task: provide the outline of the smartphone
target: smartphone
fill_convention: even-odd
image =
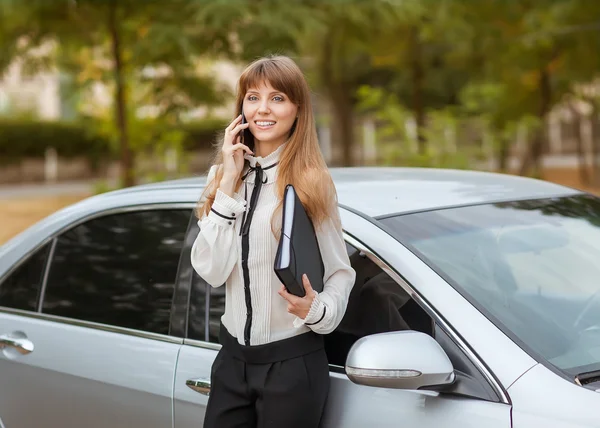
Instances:
[[[244,129],[240,133],[239,137],[239,141],[241,144],[245,144],[245,138],[246,134]],[[247,122],[244,114],[242,110],[241,117],[241,124],[246,124]]]
[[[240,143],[244,144],[253,151],[254,149],[254,140],[253,136],[249,130],[248,127],[240,132]],[[241,120],[242,125],[243,124],[247,123],[247,121],[244,114],[242,109],[241,116],[242,116]]]

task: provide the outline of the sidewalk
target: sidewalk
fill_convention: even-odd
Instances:
[[[0,185],[0,200],[26,198],[37,197],[70,195],[87,194],[93,193],[94,187],[94,181],[70,181],[72,182],[50,183],[45,183],[5,185]]]

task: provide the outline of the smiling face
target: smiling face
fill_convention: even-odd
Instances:
[[[278,146],[286,141],[298,113],[298,106],[292,102],[286,94],[273,88],[269,82],[266,81],[257,87],[250,87],[246,92],[243,102],[243,111],[249,126],[250,131],[258,144],[265,143]]]

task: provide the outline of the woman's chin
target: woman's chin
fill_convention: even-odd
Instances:
[[[284,135],[277,133],[269,131],[260,131],[253,134],[256,140],[262,143],[274,143],[285,140]]]

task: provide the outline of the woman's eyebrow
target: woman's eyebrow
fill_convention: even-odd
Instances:
[[[248,94],[260,94],[260,92],[256,90],[249,90],[245,93]],[[270,92],[269,95],[273,95],[275,94],[282,95],[286,95],[283,92],[279,91],[272,91],[274,92]]]

